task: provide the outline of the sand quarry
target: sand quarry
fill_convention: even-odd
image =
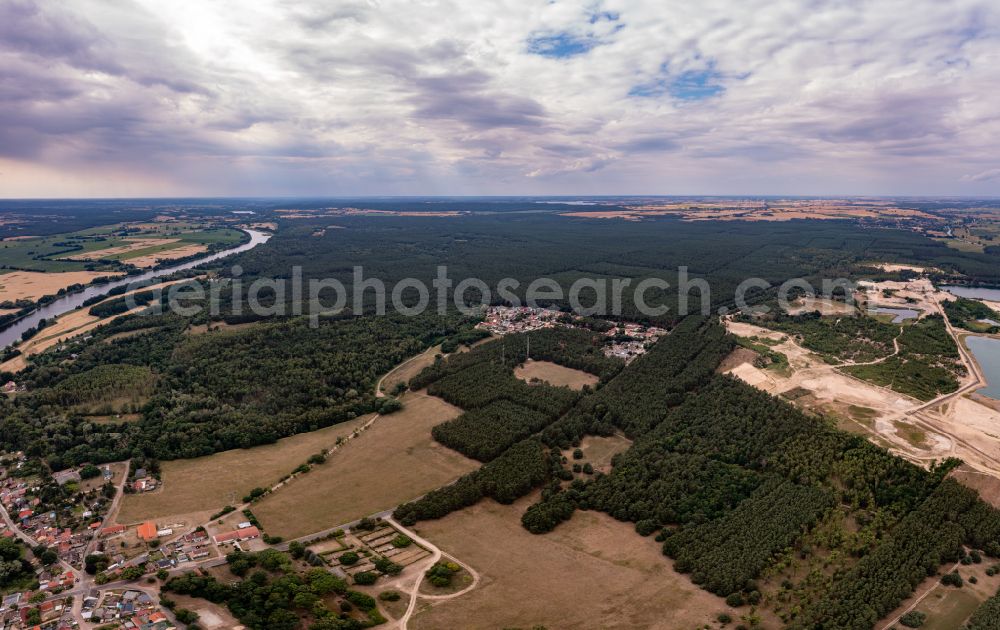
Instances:
[[[802,408],[836,418],[841,428],[865,434],[876,443],[916,463],[925,464],[948,457],[959,457],[973,470],[1000,478],[1000,405],[973,393],[986,382],[959,338],[963,358],[969,373],[958,391],[924,402],[845,374],[802,347],[786,335],[750,324],[728,321],[726,325],[730,332],[739,336],[764,338],[778,342],[773,349],[786,355],[791,369],[789,375],[755,367],[750,356],[742,355],[743,360],[735,365],[727,364],[726,372],[764,391],[783,396]],[[940,302],[953,297],[949,294],[935,290],[927,279],[919,279],[909,283],[887,282],[871,286],[866,296],[880,306],[905,307],[926,313],[941,312]],[[889,298],[882,297],[884,287],[896,292]],[[917,303],[905,302],[907,297],[914,299]],[[965,336],[952,330],[957,337]]]

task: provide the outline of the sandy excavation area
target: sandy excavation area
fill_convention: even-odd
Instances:
[[[971,468],[1000,478],[1000,409],[978,402],[968,393],[935,402],[927,403],[844,374],[780,333],[744,323],[727,322],[728,331],[739,336],[783,340],[771,348],[788,356],[791,373],[785,376],[773,370],[756,368],[752,363],[753,357],[740,354],[744,361],[727,369],[728,373],[759,389],[784,397],[801,408],[834,418],[843,429],[865,434],[869,439],[914,462],[922,464],[952,456],[961,458]],[[944,299],[944,294],[933,291],[926,293],[911,288],[905,292],[921,298],[921,303],[909,308],[926,308],[925,312],[938,312],[937,300]],[[970,374],[962,384],[969,384],[976,378]]]
[[[806,296],[792,302],[787,310],[790,315],[797,315],[802,313],[818,311],[823,315],[851,315],[854,311],[854,305],[825,298]]]
[[[60,290],[75,284],[88,284],[96,277],[114,277],[122,274],[111,272],[80,271],[51,273],[28,271],[13,271],[8,273],[0,274],[0,302],[8,300],[28,299],[34,301],[46,295],[54,295]]]
[[[936,290],[931,281],[925,277],[905,282],[889,281],[874,283],[868,282],[862,283],[854,298],[858,301],[865,301],[871,307],[879,306],[893,308],[902,308],[920,311],[922,314],[939,312],[939,303],[944,300],[955,298],[949,293]],[[883,294],[883,290],[887,290],[892,294],[888,296]]]

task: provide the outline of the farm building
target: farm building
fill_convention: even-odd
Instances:
[[[239,540],[240,541],[257,538],[260,536],[259,528],[251,526],[251,527],[242,528],[214,536],[214,539],[217,544]]]

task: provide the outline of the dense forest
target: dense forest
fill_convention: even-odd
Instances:
[[[924,471],[861,438],[839,432],[822,419],[804,414],[789,404],[713,371],[734,344],[717,323],[688,317],[645,355],[593,391],[585,393],[558,419],[494,458],[486,466],[395,511],[404,523],[439,517],[490,496],[505,503],[542,486],[542,499],[525,511],[521,522],[530,532],[543,534],[570,518],[576,509],[600,510],[635,524],[638,535],[656,534],[677,570],[690,574],[692,581],[738,605],[744,602],[769,606],[793,628],[869,628],[910,593],[918,582],[945,562],[960,558],[966,547],[1000,555],[1000,514],[971,491],[945,477],[958,461],[948,461]],[[559,451],[578,444],[584,435],[607,435],[619,430],[635,440],[630,449],[615,456],[611,473],[580,480],[570,473]],[[937,317],[903,328],[893,327],[905,357],[934,352],[947,359],[956,352]],[[807,566],[825,556],[839,568],[823,587],[792,572],[782,557],[795,552]],[[461,425],[461,445],[484,444],[496,429],[473,418]],[[444,363],[422,375],[433,386],[458,374]],[[483,364],[462,357],[465,371]],[[481,380],[480,390],[492,390],[495,379]],[[474,400],[489,400],[492,395],[478,390]],[[503,392],[507,386],[498,381],[495,392]]]
[[[274,322],[212,335],[185,333],[189,323],[173,315],[123,318],[102,331],[100,342],[49,354],[20,377],[31,393],[0,401],[4,421],[0,427],[0,447],[26,450],[30,455],[47,457],[54,470],[88,461],[97,463],[144,456],[165,459],[206,455],[217,451],[269,443],[282,437],[331,425],[380,409],[384,399],[375,398],[374,385],[378,378],[402,361],[465,327],[462,317],[417,317],[355,318],[326,321],[315,329],[302,319]],[[140,404],[130,403],[127,408],[141,413],[139,420],[124,425],[91,423],[74,405],[99,399],[116,400],[127,392],[129,399],[145,392]]]
[[[1000,627],[1000,593],[991,597],[979,607],[969,620],[966,626],[967,630],[991,630]]]

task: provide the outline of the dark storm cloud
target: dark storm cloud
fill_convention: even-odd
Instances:
[[[6,0],[0,4],[0,48],[47,59],[60,60],[77,67],[111,73],[121,72],[121,65],[109,58],[107,52],[110,44],[93,25],[72,13],[43,10],[42,5],[31,0]]]
[[[674,138],[662,136],[647,136],[626,141],[617,145],[616,148],[622,151],[640,153],[673,151],[681,148]]]
[[[492,77],[481,71],[472,71],[459,74],[418,78],[411,83],[417,92],[410,100],[415,106],[414,114],[419,118],[445,120],[457,122],[475,129],[488,129],[502,127],[538,127],[544,124],[546,113],[543,107],[533,99],[507,94],[491,89]]]

